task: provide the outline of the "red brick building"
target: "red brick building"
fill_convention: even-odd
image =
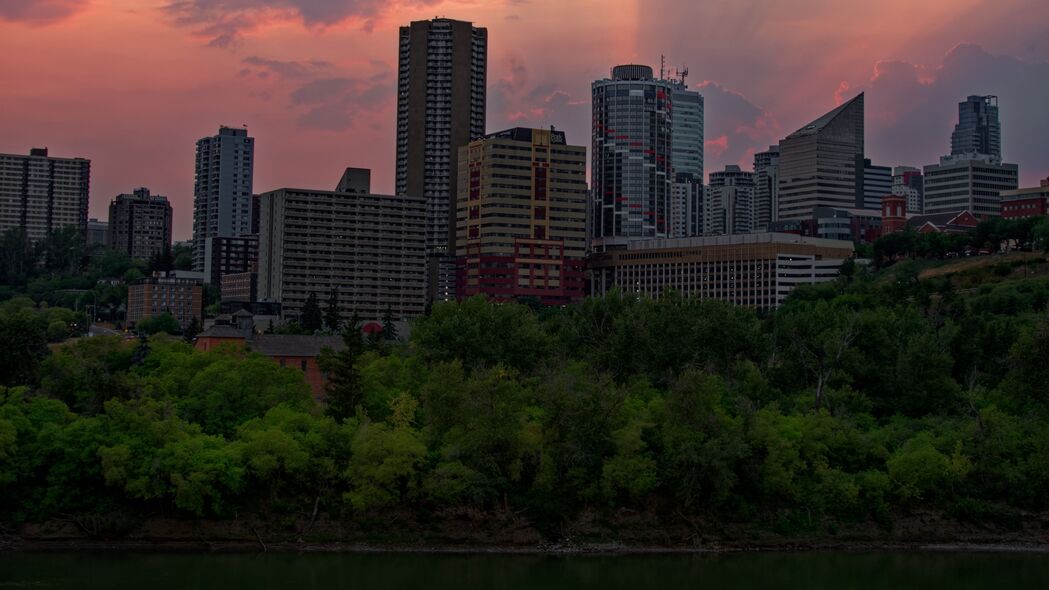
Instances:
[[[1045,216],[1049,211],[1049,178],[1041,181],[1040,186],[1001,192],[1002,201],[1001,205],[1003,218],[1013,219]]]
[[[905,228],[907,224],[907,196],[887,195],[882,198],[882,235],[899,231]]]
[[[202,321],[203,315],[203,283],[200,279],[178,278],[158,273],[152,277],[140,280],[128,286],[128,300],[126,316],[126,323],[132,327],[140,320],[157,316],[169,312],[183,329],[190,324],[193,318]]]
[[[240,311],[233,315],[235,325],[215,325],[197,336],[195,347],[199,350],[207,352],[223,345],[230,345],[240,348],[244,348],[270,358],[281,366],[301,370],[317,401],[323,401],[327,381],[326,376],[317,363],[317,358],[323,349],[329,348],[335,351],[343,350],[344,344],[341,337],[333,336],[255,334],[251,314],[245,311]]]

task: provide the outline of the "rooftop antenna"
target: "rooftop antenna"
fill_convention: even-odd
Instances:
[[[661,56],[660,77],[659,75],[660,80],[664,79],[665,73],[665,55],[661,54]]]
[[[682,68],[679,72],[680,76],[680,81],[683,86],[685,83],[686,78],[689,72],[687,66],[682,66]]]

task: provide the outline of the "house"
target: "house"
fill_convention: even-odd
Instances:
[[[244,309],[229,316],[218,319],[215,325],[198,335],[196,341],[196,349],[207,352],[223,345],[231,345],[244,348],[270,358],[283,367],[295,368],[301,370],[316,399],[323,400],[327,381],[325,373],[317,366],[317,358],[323,349],[328,348],[338,352],[344,348],[342,338],[338,336],[256,334],[252,314]]]
[[[980,221],[970,212],[964,209],[963,211],[912,216],[907,221],[907,226],[919,233],[941,233],[954,234],[969,233],[975,230]]]

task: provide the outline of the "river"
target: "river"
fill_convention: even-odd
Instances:
[[[0,553],[0,589],[17,588],[139,589],[152,590],[179,589],[325,589],[420,588],[431,590],[476,588],[509,589],[642,589],[646,588],[777,589],[899,589],[910,588],[956,590],[992,588],[1020,589],[1049,587],[1049,554],[1013,552],[833,552],[591,556],[477,555],[360,553],[260,554],[43,553]]]

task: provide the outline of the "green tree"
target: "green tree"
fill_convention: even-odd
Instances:
[[[350,323],[343,328],[343,348],[338,351],[323,349],[318,359],[318,366],[327,373],[326,398],[326,414],[341,423],[356,415],[358,407],[365,401],[360,368],[360,359],[365,350],[365,345],[359,325],[359,319],[355,313]]]
[[[315,293],[311,292],[305,302],[300,313],[299,322],[306,333],[311,334],[315,333],[323,328],[323,316]]]
[[[12,312],[0,311],[0,384],[9,386],[34,384],[36,380],[40,363],[48,354],[46,328],[32,309],[25,308]]]
[[[136,332],[147,335],[151,335],[159,333],[164,333],[176,335],[182,332],[181,328],[177,320],[169,312],[165,312],[158,315],[140,320],[136,323],[135,328]]]
[[[397,328],[393,318],[392,307],[388,304],[382,318],[382,335],[385,340],[390,341],[394,341],[398,340]]]
[[[197,317],[193,316],[183,331],[183,337],[186,342],[192,343],[200,332],[200,323]]]
[[[326,329],[334,333],[338,333],[341,329],[342,321],[339,309],[339,303],[337,290],[333,287],[330,292],[323,320]]]

